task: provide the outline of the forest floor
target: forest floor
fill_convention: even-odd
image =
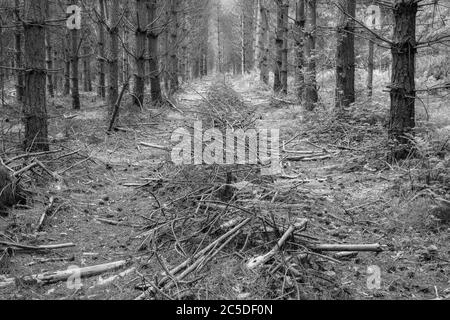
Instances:
[[[314,116],[303,117],[301,107],[286,97],[274,97],[270,91],[245,79],[226,79],[245,104],[257,109],[258,127],[279,128],[287,150],[328,155],[322,159],[307,161],[285,161],[283,175],[248,182],[241,175],[236,178],[234,186],[241,185],[235,207],[226,208],[222,215],[211,215],[208,210],[202,211],[197,198],[175,205],[179,199],[188,199],[192,189],[204,187],[202,180],[211,176],[209,171],[182,169],[170,164],[168,151],[144,146],[141,142],[162,146],[171,146],[170,137],[175,129],[190,126],[200,116],[210,87],[219,79],[207,77],[184,87],[173,100],[173,105],[140,113],[124,112],[120,119],[120,130],[111,135],[105,135],[106,107],[92,94],[82,94],[82,111],[67,113],[69,101],[59,98],[51,101],[49,111],[54,118],[50,129],[53,150],[62,149],[60,153],[38,157],[45,166],[63,178],[56,181],[37,168],[24,179],[31,194],[28,205],[15,208],[8,217],[0,217],[0,240],[32,245],[74,243],[75,247],[45,252],[4,251],[0,256],[0,280],[11,277],[17,278],[15,285],[0,287],[0,299],[133,299],[141,295],[142,285],[163,277],[164,269],[175,267],[224,233],[217,225],[229,221],[231,216],[244,217],[242,210],[235,210],[238,204],[257,216],[268,215],[286,223],[293,218],[308,218],[308,226],[303,236],[324,244],[381,244],[385,250],[337,256],[332,253],[310,252],[292,240],[284,254],[279,253],[273,263],[256,270],[246,268],[247,259],[268,252],[280,237],[274,230],[258,233],[244,230],[206,262],[173,288],[152,294],[147,298],[219,299],[445,299],[450,297],[450,214],[440,207],[440,201],[449,201],[449,150],[438,158],[419,157],[394,165],[385,162],[385,132],[381,99],[355,107],[353,116],[343,121],[332,119],[322,107]],[[69,266],[85,267],[128,259],[127,265],[120,270],[81,280],[83,286],[77,290],[64,281],[46,285],[27,283],[21,277],[40,273],[67,270]],[[438,116],[440,123],[433,130],[441,137],[449,134],[450,119]],[[379,267],[381,286],[375,289],[368,287],[369,271]],[[39,231],[35,226],[53,198],[52,214]],[[448,113],[443,105],[428,111],[433,115]],[[161,240],[150,239],[155,226],[159,227]],[[177,218],[193,215],[192,221],[179,225]],[[4,147],[2,159],[14,157]],[[13,163],[18,169],[33,160]],[[169,220],[167,234],[160,230]],[[205,230],[216,223],[215,232]],[[105,280],[124,271],[121,277]],[[214,168],[216,177],[224,174]],[[151,246],[158,246],[158,252],[152,252]],[[8,123],[10,133],[15,123]]]

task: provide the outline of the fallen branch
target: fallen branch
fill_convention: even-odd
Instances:
[[[143,145],[142,146],[151,148],[158,149],[169,152],[171,151],[171,149],[165,146],[162,146],[149,143],[143,142],[139,142],[139,145]]]
[[[285,160],[294,162],[299,161],[312,161],[325,160],[331,158],[331,155],[325,155],[321,154],[318,156],[303,155],[297,156],[289,156],[285,157]]]
[[[109,127],[107,132],[109,133],[113,131],[115,124],[117,118],[119,114],[120,105],[124,95],[124,93],[129,85],[129,81],[127,81],[124,83],[117,101],[116,102],[114,106],[113,111],[112,117],[110,122]]]
[[[380,252],[384,251],[382,245],[378,244],[319,244],[315,245],[309,246],[310,249],[317,251],[326,251],[347,252]]]
[[[185,113],[181,110],[171,101],[170,100],[169,98],[164,99],[166,100],[171,107],[177,111],[182,114],[183,114]]]
[[[20,175],[29,170],[35,167],[36,166],[38,166],[38,163],[36,162],[34,162],[21,169],[17,171],[12,174],[14,178],[15,177],[20,176]]]
[[[102,286],[105,286],[115,281],[120,278],[123,278],[137,270],[135,269],[137,268],[133,267],[131,268],[126,270],[117,275],[112,276],[105,279],[104,279],[100,276],[97,282],[92,286],[89,288],[91,289]]]
[[[71,277],[75,276],[81,278],[86,278],[94,276],[111,271],[115,271],[124,267],[128,265],[130,261],[128,260],[123,260],[115,262],[82,268],[50,272],[17,278],[8,278],[0,281],[0,288],[2,288],[13,285],[18,281],[19,282],[31,285],[36,284],[41,285],[45,285],[59,282],[66,281]]]
[[[40,231],[44,224],[47,218],[50,214],[54,203],[54,198],[52,197],[50,197],[49,205],[46,208],[40,218],[37,225],[36,230],[36,231]]]
[[[0,245],[12,248],[15,250],[39,251],[43,251],[61,249],[72,247],[75,247],[75,244],[71,243],[60,244],[52,245],[30,246],[17,243],[10,242],[4,241],[0,241]]]
[[[303,229],[306,227],[308,220],[302,219],[296,223],[290,226],[278,242],[272,249],[272,250],[265,254],[251,259],[247,264],[247,269],[254,269],[266,263],[276,255],[281,249],[284,245],[288,238],[297,230]]]
[[[62,151],[62,149],[58,149],[60,150],[48,151],[43,152],[29,153],[25,154],[14,157],[4,162],[7,165],[17,160],[19,160],[25,158],[35,157],[38,156],[51,154],[58,153]]]
[[[195,270],[203,263],[209,260],[217,254],[217,250],[212,254],[209,259],[205,257],[210,251],[218,246],[221,242],[225,240],[225,243],[230,242],[226,239],[234,238],[239,231],[253,219],[247,218],[240,223],[231,230],[226,233],[217,239],[206,247],[195,254],[192,258],[188,259],[176,267],[169,271],[170,275],[166,275],[159,283],[159,286],[163,286],[165,289],[169,289],[175,285],[177,281],[180,281],[186,277],[190,273]],[[150,288],[145,291],[139,296],[134,300],[143,300],[147,295],[153,288],[156,284],[152,284]],[[182,270],[186,270],[178,275]],[[222,249],[223,245],[219,248]]]

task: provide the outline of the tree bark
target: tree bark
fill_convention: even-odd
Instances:
[[[356,11],[356,4],[355,0],[339,0],[340,10],[344,10],[345,12],[340,12],[340,16],[337,35],[336,69],[336,82],[335,105],[336,111],[340,113],[346,108],[355,102],[355,62],[354,21],[348,16],[355,17]]]
[[[50,96],[54,98],[53,76],[52,70],[53,68],[52,44],[51,34],[52,32],[49,27],[46,27],[45,32],[46,54],[46,66],[49,71],[47,73],[47,90]],[[46,14],[49,19],[51,16],[51,4],[50,0],[47,4],[47,9],[46,7],[47,12]]]
[[[373,39],[369,39],[369,45],[368,64],[368,71],[367,84],[367,88],[368,96],[372,98],[373,92],[373,84],[374,64],[374,51],[375,47]]]
[[[156,18],[157,0],[147,0],[148,27],[147,34],[148,40],[149,62],[150,81],[151,89],[151,99],[154,105],[160,103],[162,98],[161,93],[160,74],[159,63],[158,46],[159,34],[156,29],[157,25],[155,20]]]
[[[392,82],[390,86],[390,91],[391,104],[390,113],[389,136],[392,146],[388,160],[399,160],[407,157],[412,149],[411,141],[408,136],[412,134],[415,126],[415,68],[416,46],[416,17],[418,9],[417,1],[413,0],[396,0],[394,7],[394,28],[393,45],[391,50],[393,59],[392,72]]]
[[[245,39],[245,25],[244,21],[245,17],[244,11],[245,13],[245,8],[244,4],[242,8],[241,19],[241,75],[244,75],[246,71],[246,49],[245,44],[246,46]]]
[[[83,91],[88,92],[90,91],[89,85],[90,83],[90,56],[89,49],[87,46],[83,46]]]
[[[318,101],[317,85],[316,80],[316,41],[315,37],[316,27],[316,0],[307,0],[307,18],[305,31],[306,39],[307,39],[305,47],[305,60],[307,68],[305,74],[305,92],[304,97],[305,109],[308,111],[313,111],[315,108]]]
[[[120,0],[112,0],[112,3],[110,15],[109,28],[110,44],[109,48],[110,54],[108,59],[109,67],[108,95],[109,112],[111,116],[113,114],[115,105],[118,99],[119,91],[118,93],[119,81],[119,4]],[[117,116],[116,120],[119,118]]]
[[[287,94],[288,86],[288,25],[289,1],[285,0],[283,4],[282,11],[282,22],[283,30],[282,28],[283,45],[281,55],[282,59],[281,72],[281,87],[282,85],[281,91],[283,94]]]
[[[187,81],[189,77],[188,70],[189,61],[188,52],[188,39],[189,31],[188,26],[190,25],[188,17],[187,12],[188,7],[181,1],[181,21],[182,25],[181,30],[181,51],[180,74],[183,82]]]
[[[135,0],[135,5],[137,22],[137,26],[135,32],[135,63],[136,69],[134,85],[134,95],[133,100],[134,104],[138,106],[142,106],[144,102],[145,78],[145,60],[146,48],[145,44],[146,40],[146,21],[145,17],[146,11],[145,9],[146,5],[146,0]]]
[[[79,91],[79,55],[80,37],[80,33],[78,29],[74,29],[70,31],[71,37],[71,62],[70,60],[71,68],[71,77],[72,103],[72,107],[75,111],[81,109]],[[77,4],[77,0],[69,0],[69,3],[74,5]]]
[[[305,84],[304,73],[305,58],[304,57],[304,44],[305,36],[304,31],[306,19],[305,12],[305,0],[297,0],[296,9],[295,34],[296,55],[295,53],[296,61],[296,70],[295,74],[296,84],[296,89],[298,99],[302,102],[305,89],[304,91]]]
[[[179,4],[179,0],[171,0],[170,15],[170,21],[171,19],[170,28],[170,93],[173,93],[178,90],[179,86],[179,82],[178,78],[179,74],[178,69],[178,33],[179,25],[178,16]]]
[[[99,80],[98,87],[98,95],[104,100],[106,96],[106,85],[105,58],[106,58],[105,51],[105,30],[104,25],[106,21],[105,12],[105,5],[104,0],[99,0],[99,4],[100,20],[98,23],[99,36],[98,41],[98,82]]]
[[[15,0],[15,21],[17,25],[15,29],[15,62],[16,68],[22,68],[22,30],[19,25],[20,21],[20,0]],[[24,90],[24,76],[22,71],[18,70],[16,72],[16,96],[18,103],[22,102],[23,98]]]
[[[65,47],[64,50],[64,86],[63,95],[65,96],[69,96],[70,94],[70,74],[71,70],[70,55],[70,40],[68,39],[69,33],[67,30],[66,35],[67,37],[64,42]]]
[[[28,151],[49,151],[47,119],[46,100],[45,50],[45,26],[47,0],[25,0],[24,4],[25,20],[24,24],[25,34],[25,87],[23,109],[24,114],[25,134],[24,148]]]
[[[260,62],[262,49],[261,45],[262,37],[262,16],[261,12],[262,4],[262,0],[256,0],[257,2],[256,15],[256,28],[255,35],[256,33],[255,39],[254,58],[255,64],[255,68],[257,72],[260,72]]]
[[[5,107],[5,83],[6,73],[7,75],[6,69],[0,68],[0,103],[2,107]],[[0,66],[2,66],[5,64],[4,57],[3,33],[3,31],[2,20],[0,16]]]
[[[283,49],[283,43],[284,45],[283,36],[283,29],[284,31],[283,22],[283,10],[284,0],[276,0],[277,20],[276,32],[275,43],[276,54],[274,66],[274,80],[273,89],[276,94],[282,90],[281,73],[282,69]]]
[[[259,60],[260,72],[260,79],[264,84],[269,85],[269,64],[268,60],[269,54],[269,29],[268,10],[264,4],[264,0],[260,0],[261,2],[260,12],[261,16],[261,36],[260,40],[259,45],[261,51],[261,55]]]
[[[57,95],[59,87],[58,80],[59,82],[60,75],[60,71],[59,71],[60,66],[59,61],[58,52],[55,48],[52,53],[53,65],[56,70],[59,70],[57,71],[55,72],[53,76],[53,87],[55,94],[56,95]]]

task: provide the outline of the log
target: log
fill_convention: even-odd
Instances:
[[[291,225],[278,242],[272,249],[272,250],[265,254],[251,259],[247,264],[247,268],[252,270],[266,263],[276,255],[281,249],[284,245],[287,240],[295,231],[303,229],[306,227],[308,220],[306,219],[300,219],[296,224]]]
[[[129,264],[131,260],[123,260],[115,262],[82,268],[74,270],[65,270],[45,273],[22,277],[23,278],[8,278],[0,281],[0,288],[2,288],[16,284],[16,279],[20,282],[28,284],[32,284],[45,285],[59,282],[66,281],[71,277],[75,275],[79,276],[81,278],[86,278],[98,275],[104,273],[121,269]]]

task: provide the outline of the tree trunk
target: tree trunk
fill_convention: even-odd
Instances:
[[[307,68],[305,74],[305,92],[304,97],[305,109],[309,111],[314,110],[318,101],[317,85],[316,80],[316,52],[315,48],[316,44],[315,34],[316,30],[316,0],[307,0],[307,19],[305,31],[306,39],[307,39],[305,47],[305,60]]]
[[[4,85],[5,79],[6,69],[2,68],[0,68],[0,102],[3,108],[4,106],[5,108],[5,83]],[[2,66],[5,64],[4,57],[3,33],[3,29],[1,17],[0,18],[0,66]]]
[[[169,93],[170,89],[170,63],[169,59],[170,43],[170,36],[169,27],[168,27],[170,19],[170,15],[169,10],[166,5],[164,6],[165,10],[165,23],[166,27],[164,28],[163,37],[164,35],[163,42],[163,59],[162,63],[163,75],[164,87],[166,95]]]
[[[146,12],[145,8],[146,4],[145,0],[135,0],[136,15],[137,21],[137,26],[135,32],[135,64],[136,70],[134,84],[134,92],[133,103],[137,106],[142,106],[144,102],[145,78],[145,59],[146,49],[145,45],[146,39],[146,25],[147,23],[145,17]]]
[[[98,63],[98,95],[104,100],[106,96],[106,92],[105,59],[106,58],[105,51],[105,32],[104,23],[106,22],[105,11],[105,5],[104,0],[99,0],[100,21],[98,23],[99,34],[98,45],[98,56],[99,54]]]
[[[58,55],[58,51],[57,50],[53,50],[52,54],[53,64],[54,68],[57,70],[53,75],[53,88],[56,96],[58,92],[59,87],[58,84],[58,82],[60,77],[60,73],[59,69],[60,67]]]
[[[261,43],[262,39],[262,15],[261,11],[262,5],[262,0],[257,0],[256,17],[256,21],[255,42],[254,55],[255,67],[257,72],[260,72],[260,64],[262,49]]]
[[[109,112],[111,116],[114,111],[114,107],[118,99],[119,73],[119,4],[120,0],[112,0],[112,5],[110,15],[109,28],[110,40],[110,44],[109,49],[110,53],[108,61],[109,63],[109,70],[108,93],[108,98]]]
[[[185,82],[187,81],[189,77],[188,72],[188,68],[189,62],[187,46],[188,48],[188,39],[189,31],[188,26],[190,26],[187,14],[186,12],[188,8],[182,1],[181,3],[182,7],[180,8],[182,17],[181,18],[182,23],[181,36],[181,51],[180,74],[181,78],[182,76],[182,81]]]
[[[45,47],[45,29],[43,28],[46,18],[45,14],[47,2],[46,0],[25,0],[25,19],[24,23],[25,35],[25,84],[24,100],[23,107],[25,127],[25,139],[24,144],[25,150],[32,151],[49,151],[47,120],[46,100]]]
[[[264,0],[260,0],[261,2],[260,15],[261,13],[261,36],[260,40],[259,45],[261,51],[261,55],[259,60],[260,72],[260,79],[264,84],[268,85],[269,83],[269,42],[269,30],[268,9],[264,5]]]
[[[245,6],[243,5],[241,17],[241,75],[244,75],[246,71],[246,49],[245,44],[246,46],[245,39],[245,25],[244,21],[245,17],[244,16]]]
[[[129,47],[129,43],[128,39],[129,37],[129,33],[126,26],[124,24],[123,29],[123,37],[122,35],[123,42],[123,46],[121,46],[122,54],[122,61],[121,65],[122,67],[122,71],[121,75],[122,83],[128,80],[129,78],[130,70],[129,55],[125,49]],[[143,78],[144,86],[144,90],[145,88],[145,56],[142,64],[143,68],[142,72],[144,76]],[[144,33],[144,47],[143,45],[144,51],[144,55],[145,55],[145,32]],[[145,11],[145,3],[143,3],[143,8]],[[129,15],[127,13],[126,16],[128,16]],[[140,1],[144,2],[144,0]],[[138,103],[135,105],[139,105]],[[128,17],[126,18],[129,19]]]
[[[345,108],[348,108],[351,104],[355,102],[355,66],[354,21],[348,16],[355,17],[356,11],[356,4],[355,0],[339,0],[340,10],[344,10],[345,12],[340,12],[340,17],[338,26],[337,37],[336,68],[336,82],[335,105],[336,111],[339,113],[343,112]]]
[[[220,2],[218,2],[217,7],[217,38],[218,52],[218,56],[217,58],[218,64],[217,68],[219,73],[222,73],[222,62],[223,64],[222,58],[221,39],[221,29],[220,25],[221,21],[220,19],[221,13],[221,7]]]
[[[276,0],[277,19],[276,34],[275,42],[276,54],[274,66],[274,80],[273,89],[276,94],[282,90],[281,73],[282,69],[283,49],[284,42],[283,39],[283,33],[284,29],[283,24],[284,21],[283,16],[283,10],[284,0]]]
[[[389,156],[390,160],[398,160],[407,157],[411,151],[412,147],[408,135],[413,134],[413,130],[415,126],[415,77],[416,35],[416,17],[418,9],[417,1],[413,0],[396,0],[394,7],[394,31],[392,51],[393,62],[392,69],[392,82],[390,86],[391,93],[390,94],[391,102],[389,132],[389,138],[392,144],[391,152]]]
[[[90,76],[90,57],[89,48],[86,46],[84,46],[83,49],[83,91],[87,92],[91,90],[89,90]]]
[[[369,39],[369,45],[368,64],[368,69],[367,86],[368,96],[372,98],[373,92],[373,84],[374,64],[374,51],[375,47],[373,39]]]
[[[80,37],[80,33],[78,29],[74,29],[70,31],[71,37],[71,62],[70,60],[71,68],[71,81],[72,87],[71,85],[72,95],[72,107],[75,111],[81,109],[79,91],[79,53]],[[69,4],[77,4],[77,0],[69,0]]]
[[[20,18],[20,0],[15,0],[15,21],[17,25],[15,29],[15,62],[16,68],[22,68],[22,31],[19,25],[20,21],[19,16]],[[24,76],[22,71],[18,70],[16,72],[16,98],[19,103],[23,101],[24,87]]]
[[[156,19],[157,0],[148,0],[147,3],[148,22],[147,24],[149,29],[147,33],[148,40],[149,62],[150,81],[151,89],[151,99],[154,104],[157,104],[161,102],[161,91],[160,76],[159,63],[158,46],[159,34],[156,29],[157,25],[156,25],[155,17]]]
[[[305,0],[297,0],[296,9],[295,34],[295,38],[296,54],[295,53],[296,61],[296,70],[295,74],[297,94],[298,99],[302,102],[305,89],[304,91],[305,84],[304,73],[305,58],[304,57],[304,42],[305,36],[304,31],[306,19],[305,12]]]
[[[282,33],[283,43],[281,59],[282,63],[281,68],[281,84],[282,88],[281,89],[282,93],[287,94],[288,84],[288,26],[289,0],[284,0],[287,2],[283,3],[282,12]]]
[[[54,98],[53,76],[52,70],[53,68],[52,44],[51,36],[52,30],[51,31],[49,27],[46,27],[45,33],[46,55],[46,66],[48,71],[47,74],[47,90],[50,96]],[[47,2],[47,9],[46,7],[47,12],[46,14],[49,19],[51,16],[51,1]]]
[[[179,24],[178,20],[179,0],[171,0],[170,15],[171,19],[170,38],[170,93],[173,93],[178,90],[179,84],[178,75],[179,77],[178,66],[178,34]]]
[[[69,33],[67,30],[66,35],[67,37],[64,42],[65,46],[64,53],[64,86],[63,95],[66,96],[70,95],[70,73],[71,71],[70,66],[71,68],[70,59],[70,40],[68,39]]]

